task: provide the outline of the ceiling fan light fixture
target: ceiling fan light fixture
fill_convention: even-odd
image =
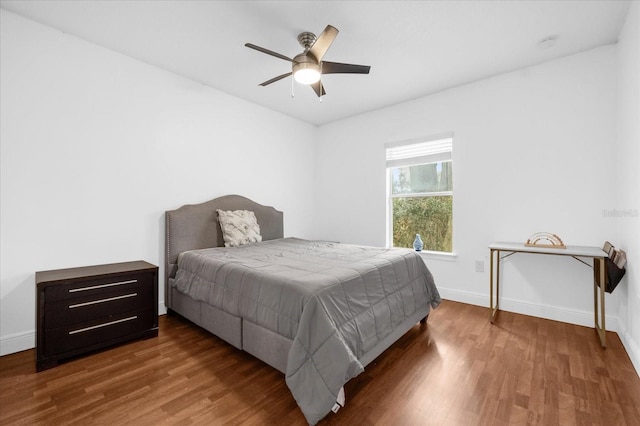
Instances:
[[[297,82],[308,85],[316,83],[320,80],[320,73],[317,69],[307,68],[301,68],[294,73],[294,77]]]
[[[321,76],[320,66],[305,54],[302,54],[295,57],[293,62],[292,71],[294,77],[296,81],[302,84],[310,85],[316,83],[320,80]]]

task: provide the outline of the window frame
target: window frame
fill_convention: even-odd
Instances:
[[[453,188],[449,191],[425,192],[393,194],[393,175],[392,170],[396,168],[430,164],[450,161],[453,167],[453,132],[385,144],[386,164],[386,191],[387,205],[386,212],[387,242],[386,246],[393,249],[393,200],[397,198],[422,198],[438,196],[452,196],[452,230],[452,247],[450,252],[446,251],[439,251],[425,250],[421,252],[431,257],[448,260],[456,257],[453,238],[455,228],[453,218]],[[426,145],[430,144],[434,145],[443,140],[450,140],[449,147],[444,156],[439,152],[431,154],[422,154],[406,156],[399,160],[389,160],[389,149],[407,147],[411,145],[425,144]]]

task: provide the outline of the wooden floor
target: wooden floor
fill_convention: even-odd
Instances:
[[[615,333],[607,333],[608,349],[601,349],[594,329],[502,312],[494,326],[488,322],[488,309],[446,301],[430,315],[427,326],[416,326],[345,386],[348,404],[336,414],[331,413],[319,424],[331,425],[640,425],[640,380]],[[305,425],[305,421],[287,388],[282,374],[178,317],[164,315],[160,320],[160,335],[156,338],[135,342],[68,362],[36,374],[34,350],[0,357],[0,424],[98,425],[125,425],[192,424]]]

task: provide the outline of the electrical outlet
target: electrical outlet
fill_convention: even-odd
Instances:
[[[484,262],[480,260],[476,261],[475,262],[475,268],[476,272],[484,272]]]

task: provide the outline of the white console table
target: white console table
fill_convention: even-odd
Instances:
[[[567,246],[563,248],[533,247],[522,243],[504,242],[496,242],[489,245],[490,253],[490,320],[492,324],[499,310],[500,270],[500,264],[501,260],[516,253],[523,253],[566,256],[570,256],[590,267],[593,267],[578,257],[593,258],[593,266],[599,261],[599,268],[593,269],[599,271],[599,277],[594,273],[593,285],[594,289],[594,314],[595,328],[599,336],[602,347],[606,347],[605,308],[605,259],[607,255],[600,247],[580,246]],[[495,294],[495,306],[494,303],[494,292]]]

